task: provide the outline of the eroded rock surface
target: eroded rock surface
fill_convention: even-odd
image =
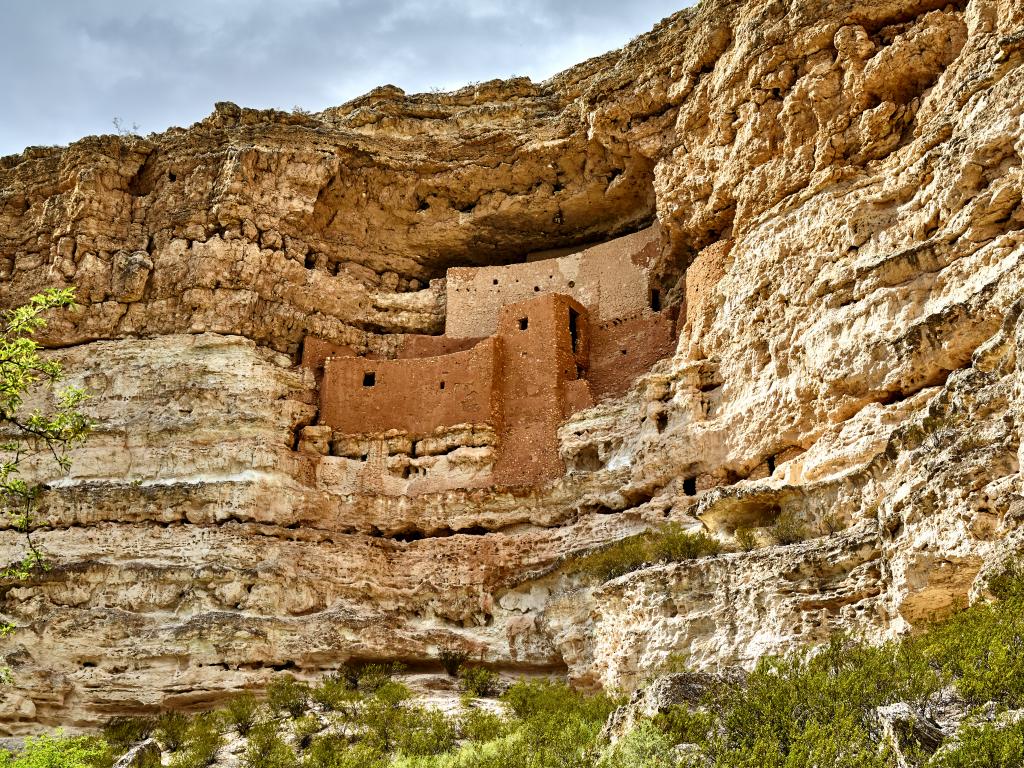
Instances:
[[[1020,542],[1024,214],[1024,11],[1014,0],[703,1],[625,47],[539,84],[518,80],[414,97],[389,86],[316,116],[260,112],[223,104],[198,125],[146,138],[98,137],[0,159],[0,305],[10,306],[48,285],[77,284],[80,306],[53,319],[45,341],[94,397],[88,408],[102,425],[43,502],[51,570],[27,582],[4,584],[2,612],[20,627],[2,646],[16,683],[0,692],[0,731],[18,734],[53,725],[88,726],[114,713],[214,703],[236,689],[262,685],[276,669],[312,676],[349,660],[385,658],[432,665],[438,646],[455,642],[506,671],[567,671],[577,682],[631,687],[673,652],[706,667],[741,665],[840,629],[890,638],[978,594],[981,574]],[[442,332],[446,267],[521,263],[533,252],[587,245],[643,228],[656,219],[662,231],[655,273],[666,302],[681,307],[678,347],[627,393],[574,415],[558,432],[568,476],[533,488],[486,487],[411,496],[336,493],[317,441],[316,381],[296,363],[307,334],[378,358],[398,355],[404,335]],[[706,527],[731,546],[743,528],[762,546],[686,563],[653,566],[599,586],[563,572],[564,558],[670,520]],[[784,514],[812,537],[790,545],[773,544],[768,530]],[[21,557],[21,539],[9,530],[0,539],[4,562]]]

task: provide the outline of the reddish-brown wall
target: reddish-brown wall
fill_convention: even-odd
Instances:
[[[301,365],[313,371],[318,377],[322,375],[325,362],[328,358],[333,356],[346,357],[354,356],[355,352],[351,347],[332,343],[314,336],[307,336],[303,343]]]
[[[397,357],[401,359],[436,357],[470,349],[480,342],[482,338],[449,338],[445,336],[419,335],[404,335],[397,351]]]
[[[660,230],[656,227],[613,240],[561,258],[494,267],[448,269],[446,299],[446,336],[454,338],[488,336],[495,333],[504,307],[548,294],[562,294],[573,298],[586,306],[594,322],[630,316],[649,308],[651,299],[647,266],[660,245]]]
[[[685,276],[685,320],[691,327],[712,307],[712,293],[724,274],[725,264],[733,244],[733,240],[721,240],[702,250],[687,270]]]
[[[498,397],[502,412],[499,452],[495,465],[495,481],[502,484],[534,484],[564,474],[564,466],[558,451],[557,428],[572,407],[589,404],[584,382],[577,382],[577,371],[585,367],[589,345],[586,308],[567,296],[548,294],[533,300],[504,307],[499,320],[498,335],[501,362],[498,378]],[[573,352],[569,321],[571,308],[577,312],[577,352]],[[525,318],[528,327],[520,327]],[[573,392],[567,397],[569,386]]]
[[[590,367],[587,377],[595,400],[621,394],[628,390],[638,376],[649,370],[655,362],[672,354],[676,345],[675,325],[671,312],[643,315],[630,319],[603,323],[592,328],[592,337]]]
[[[346,434],[379,433],[394,429],[417,435],[430,434],[436,427],[463,424],[496,424],[496,412],[493,397],[497,356],[495,339],[487,339],[469,350],[432,358],[393,360],[370,360],[362,358],[331,358],[326,362],[321,391],[320,422]],[[375,380],[373,386],[364,386],[364,375],[373,372]]]

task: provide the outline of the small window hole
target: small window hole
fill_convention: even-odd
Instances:
[[[168,178],[170,182],[175,182],[177,178],[176,174],[173,172],[168,172]]]
[[[446,385],[444,380],[439,383],[439,388],[440,390],[444,390]]]
[[[657,289],[652,289],[650,292],[650,306],[653,311],[657,312],[661,312],[661,302],[660,291]]]
[[[363,387],[374,387],[376,382],[375,372],[365,372],[363,378]]]
[[[520,318],[518,322],[519,328],[522,332],[528,329],[528,318]]]
[[[688,496],[692,496],[696,495],[696,477],[691,477],[684,479],[683,486],[684,493]]]

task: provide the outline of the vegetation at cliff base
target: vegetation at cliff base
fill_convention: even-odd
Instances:
[[[611,746],[601,734],[609,716],[620,702],[604,694],[584,694],[556,681],[519,681],[499,696],[500,712],[466,699],[460,712],[449,714],[416,703],[409,689],[395,678],[399,669],[378,664],[339,672],[311,685],[282,674],[270,684],[265,701],[243,693],[218,712],[192,716],[165,714],[155,718],[119,718],[110,722],[103,739],[46,737],[33,741],[19,756],[0,756],[0,768],[108,768],[134,745],[154,745],[140,751],[133,768],[155,768],[162,763],[177,768],[202,768],[223,763],[227,753],[242,768],[691,768],[889,768],[897,763],[896,750],[911,768],[1019,768],[1024,762],[1024,719],[1012,710],[1024,710],[1024,572],[1013,566],[988,584],[994,599],[959,612],[916,637],[876,646],[837,637],[822,649],[763,659],[741,682],[731,679],[709,686],[698,704],[668,706],[652,719],[638,718],[631,730]],[[959,725],[937,743],[915,724],[938,704],[961,713]],[[912,713],[886,730],[885,711]]]

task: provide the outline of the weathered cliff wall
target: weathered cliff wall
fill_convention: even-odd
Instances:
[[[972,594],[978,573],[1019,539],[1024,271],[1024,10],[1013,0],[705,0],[625,47],[539,84],[518,80],[417,97],[384,87],[352,103],[308,117],[222,106],[198,125],[147,138],[92,137],[63,149],[35,148],[0,161],[0,304],[8,307],[46,285],[77,284],[80,307],[55,319],[45,340],[94,396],[89,407],[102,426],[46,498],[41,540],[54,568],[24,583],[5,583],[0,610],[20,627],[2,646],[16,683],[0,692],[0,730],[16,734],[55,724],[90,725],[106,715],[148,707],[202,705],[284,668],[311,675],[352,658],[395,658],[429,664],[439,644],[457,641],[505,669],[566,671],[581,682],[631,685],[670,651],[687,651],[703,665],[742,663],[841,628],[880,638],[904,631]],[[299,429],[317,419],[313,374],[294,365],[306,334],[383,357],[396,355],[403,334],[441,333],[445,315],[439,278],[448,266],[510,263],[535,251],[588,244],[643,227],[656,218],[662,231],[655,273],[666,304],[697,296],[683,308],[676,352],[624,395],[575,415],[559,432],[568,477],[521,493],[485,488],[403,497],[331,491],[330,458],[296,450]],[[706,526],[730,542],[736,526],[765,527],[784,513],[803,521],[813,539],[639,571],[602,586],[585,585],[557,568],[565,557],[672,518]],[[11,531],[0,536],[0,559],[17,559],[21,540]]]

